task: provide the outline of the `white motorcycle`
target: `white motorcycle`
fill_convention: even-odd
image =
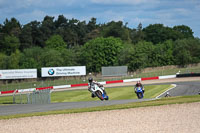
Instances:
[[[91,90],[90,88],[91,93],[92,93],[96,96],[102,101],[104,100],[108,100],[110,98],[104,93],[103,89],[104,91],[104,88],[101,89],[97,84],[93,84],[92,86],[91,84]]]

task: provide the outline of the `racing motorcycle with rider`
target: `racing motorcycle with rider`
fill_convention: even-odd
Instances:
[[[88,80],[89,84],[88,82],[88,91],[92,92],[91,93],[91,97],[93,98],[97,96],[100,100],[108,100],[109,97],[108,97],[104,87],[102,86],[104,85],[102,85],[96,81],[94,81],[92,77],[89,77]]]

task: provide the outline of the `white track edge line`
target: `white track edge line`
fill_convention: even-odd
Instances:
[[[169,91],[173,89],[178,85],[175,84],[170,84],[174,86],[170,88],[156,97],[155,99],[159,99],[160,96]]]

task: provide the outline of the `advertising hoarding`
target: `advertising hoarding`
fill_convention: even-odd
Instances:
[[[41,69],[41,74],[42,72],[41,76],[44,77],[49,77],[64,76],[77,76],[86,75],[86,67],[84,66],[73,66],[71,67],[46,67]]]
[[[33,78],[37,78],[37,69],[11,69],[9,70],[0,70],[0,79],[20,79]]]

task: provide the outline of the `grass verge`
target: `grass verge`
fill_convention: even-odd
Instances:
[[[87,89],[83,90],[76,90],[57,92],[53,92],[51,95],[51,102],[72,102],[89,101],[93,101],[100,100],[97,98],[91,98],[91,93],[89,93]],[[131,99],[137,99],[137,97],[135,93],[134,92],[134,88],[133,86],[130,86],[126,87],[108,88],[106,88],[107,95],[108,94],[110,100],[114,100]],[[145,87],[145,93],[144,98],[154,98],[163,92],[172,87],[172,85],[148,85],[143,87]]]
[[[51,93],[51,101],[52,103],[61,102],[71,102],[90,101],[96,101],[100,99],[96,98],[91,98],[91,93],[86,89],[82,90],[70,90],[66,91],[56,92]],[[106,90],[110,100],[114,100],[131,99],[137,99],[136,95],[134,92],[134,88],[133,86],[130,86],[126,87],[108,88],[106,88]],[[144,98],[154,98],[171,87],[173,87],[170,85],[147,85],[149,86],[145,86],[145,93]],[[13,102],[13,97],[11,96],[1,96],[0,99],[0,105],[3,104],[12,104]],[[21,103],[19,102],[22,98],[24,100],[22,101],[27,101],[27,96],[25,93],[24,95],[18,96],[16,96],[15,101],[16,99],[16,103]]]
[[[14,115],[0,116],[0,119],[7,119],[18,118],[25,117],[40,116],[51,115],[64,114],[77,113],[90,112],[99,111],[114,110],[123,109],[136,108],[141,107],[158,106],[164,105],[177,104],[189,103],[196,102],[200,102],[200,95],[197,95],[193,96],[186,96],[176,97],[164,98],[151,101],[140,102],[124,104],[115,105],[105,106],[98,107],[84,108],[75,109],[59,110],[44,112],[31,113],[25,114],[18,114]]]

